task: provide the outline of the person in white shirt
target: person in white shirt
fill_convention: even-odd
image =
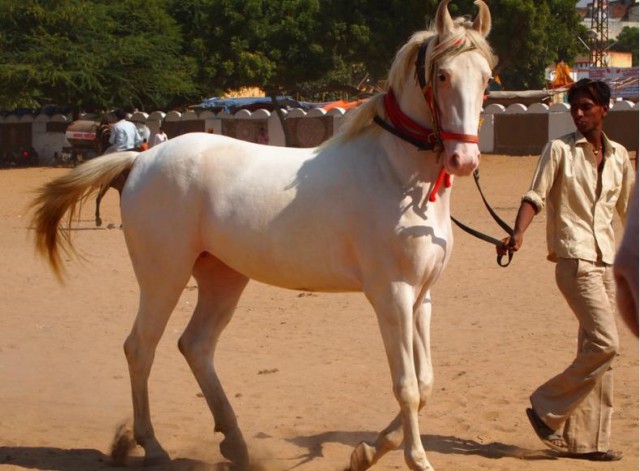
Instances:
[[[139,148],[142,143],[142,139],[135,125],[131,122],[126,120],[126,111],[119,109],[115,111],[116,118],[119,120],[112,126],[109,140],[110,146],[105,153],[120,152]]]
[[[167,141],[168,137],[164,131],[162,127],[160,127],[158,131],[155,135],[153,139],[152,146],[155,146]]]
[[[529,191],[523,196],[516,219],[514,235],[503,240],[504,246],[498,248],[499,254],[517,250],[523,245],[524,233],[536,214],[546,208],[548,259],[556,263],[556,282],[578,322],[577,356],[567,368],[536,389],[530,397],[532,407],[525,410],[535,432],[544,444],[568,457],[596,461],[616,461],[622,459],[622,452],[609,448],[613,407],[613,373],[612,366],[619,349],[619,338],[614,314],[615,288],[613,265],[615,256],[614,219],[615,212],[625,221],[635,178],[635,173],[626,149],[621,145],[609,139],[603,130],[603,122],[609,110],[611,91],[604,81],[582,79],[572,85],[568,92],[569,108],[577,131],[548,142],[541,156]]]

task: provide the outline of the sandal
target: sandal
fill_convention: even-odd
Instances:
[[[526,411],[527,416],[536,434],[545,445],[555,451],[564,453],[568,453],[568,447],[563,437],[555,431],[549,428],[536,413],[533,408],[527,408]]]

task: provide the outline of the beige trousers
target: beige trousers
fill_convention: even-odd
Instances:
[[[599,263],[575,259],[559,259],[556,268],[556,282],[579,322],[577,355],[568,368],[539,387],[531,396],[530,400],[535,411],[551,429],[558,431],[563,427],[562,431],[570,452],[579,453],[609,450],[609,441],[611,430],[611,418],[613,406],[613,374],[611,366],[619,347],[618,333],[615,321],[615,288],[612,267]]]

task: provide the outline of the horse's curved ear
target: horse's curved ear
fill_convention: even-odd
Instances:
[[[448,8],[448,4],[450,0],[442,0],[438,8],[436,15],[436,19],[435,23],[437,32],[440,37],[445,37],[452,33],[454,29],[454,23],[449,12]]]
[[[473,28],[480,33],[483,37],[487,37],[491,28],[492,21],[490,12],[488,7],[483,0],[476,0],[474,3],[479,7],[479,11],[473,23]]]

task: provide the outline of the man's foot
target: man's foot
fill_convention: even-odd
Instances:
[[[623,453],[620,451],[609,450],[607,451],[599,451],[583,453],[569,453],[562,455],[568,458],[588,460],[589,461],[594,461],[605,462],[618,461],[623,458]]]
[[[536,434],[544,444],[553,450],[563,453],[567,453],[568,449],[567,445],[563,437],[555,431],[549,428],[546,424],[536,413],[533,408],[527,408],[526,411],[527,416]]]

